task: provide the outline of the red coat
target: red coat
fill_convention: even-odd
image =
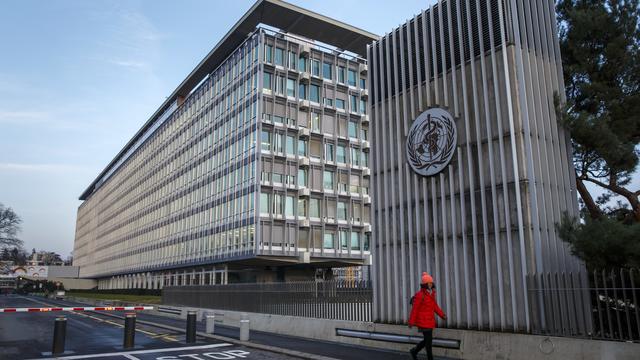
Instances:
[[[435,290],[430,292],[425,289],[421,289],[413,296],[413,304],[408,323],[411,326],[416,326],[422,329],[432,329],[436,327],[435,312],[443,319],[445,315],[436,302],[436,294]]]

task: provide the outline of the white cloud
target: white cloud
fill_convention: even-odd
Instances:
[[[48,173],[57,172],[61,172],[76,171],[85,170],[85,168],[79,166],[68,164],[38,164],[16,163],[0,163],[0,171],[17,172],[44,172]]]
[[[149,63],[141,61],[123,60],[111,59],[113,60],[108,60],[109,63],[119,66],[131,69],[138,70],[148,70],[150,66]]]
[[[27,123],[40,122],[45,120],[49,118],[50,114],[48,112],[36,111],[0,111],[0,123]]]

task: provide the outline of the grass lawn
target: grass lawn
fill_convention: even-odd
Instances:
[[[70,296],[82,298],[105,300],[117,300],[126,302],[130,302],[152,304],[160,304],[161,300],[161,296],[145,295],[116,294],[98,293],[92,293],[76,292],[68,291],[65,296]]]

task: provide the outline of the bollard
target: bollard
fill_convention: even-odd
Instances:
[[[247,318],[247,314],[243,312],[240,322],[240,341],[249,341],[250,335],[249,337],[249,332],[250,322]]]
[[[65,316],[58,316],[55,320],[54,327],[54,331],[52,351],[52,355],[62,354],[65,350],[65,346],[66,328],[67,320]]]
[[[187,316],[186,340],[186,343],[194,343],[196,340],[196,312],[194,311],[188,311]]]
[[[206,320],[206,333],[211,334],[215,333],[214,332],[215,326],[215,315],[213,314],[207,314],[205,318]]]
[[[124,338],[123,347],[126,349],[133,348],[135,343],[135,333],[136,313],[127,313],[125,315],[124,334]]]

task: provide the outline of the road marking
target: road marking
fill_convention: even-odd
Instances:
[[[140,360],[139,358],[132,356],[134,355],[126,354],[121,355],[128,359],[133,360]]]
[[[153,338],[157,338],[169,342],[177,342],[178,340],[169,334],[160,334],[136,328],[135,331],[148,335]],[[109,324],[121,328],[125,325],[108,320],[103,319],[90,315],[86,313],[76,312],[72,313],[79,316],[87,317],[99,322]],[[51,306],[51,304],[39,300],[26,297],[21,298],[28,300],[45,305]]]
[[[214,344],[198,346],[183,347],[160,349],[143,350],[122,352],[108,353],[95,354],[85,355],[78,355],[62,357],[50,358],[48,359],[63,359],[67,360],[84,359],[104,357],[125,356],[125,357],[133,355],[142,354],[160,353],[181,351],[210,349],[224,347],[233,346],[233,344],[227,343],[220,343],[218,344]],[[136,359],[135,356],[131,359]]]

